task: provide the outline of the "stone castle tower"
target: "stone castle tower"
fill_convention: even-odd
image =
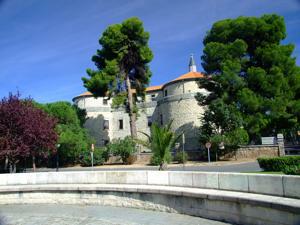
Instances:
[[[202,73],[198,72],[196,66],[193,55],[190,55],[189,72],[178,77],[162,85],[156,86],[151,86],[146,89],[146,93],[145,100],[137,103],[139,110],[139,116],[136,124],[138,130],[150,134],[150,125],[154,122],[163,126],[173,119],[172,130],[177,133],[184,132],[185,136],[185,144],[184,149],[190,153],[197,152],[200,148],[198,140],[198,132],[201,121],[200,120],[203,111],[203,107],[199,106],[195,98],[197,92],[207,93],[207,90],[199,88],[197,81],[204,76]],[[116,109],[111,107],[112,100],[100,97],[94,98],[90,92],[86,92],[73,98],[73,102],[79,107],[86,110],[88,118],[85,125],[89,132],[95,139],[98,146],[104,145],[113,139],[120,138],[130,135],[129,116],[122,107]],[[139,138],[146,138],[142,134],[138,132]]]

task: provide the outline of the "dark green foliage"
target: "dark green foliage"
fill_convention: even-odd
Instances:
[[[102,165],[107,161],[109,157],[109,153],[107,149],[105,148],[95,148],[95,149],[93,153],[94,162],[93,160],[94,166]],[[92,166],[91,153],[91,151],[89,150],[85,150],[87,151],[81,153],[80,158],[80,164],[83,166]]]
[[[87,114],[85,109],[82,109],[80,108],[76,105],[72,105],[72,106],[75,110],[78,118],[80,122],[81,127],[83,127],[85,122],[86,122],[87,118]]]
[[[142,133],[147,136],[148,140],[147,142],[140,141],[138,142],[149,148],[152,150],[153,154],[151,161],[151,163],[156,165],[160,165],[159,170],[163,170],[166,163],[169,163],[171,160],[171,149],[174,147],[175,143],[181,135],[177,135],[173,132],[171,130],[171,126],[172,122],[171,122],[165,126],[161,127],[154,123],[151,126],[151,132],[150,137],[147,133]]]
[[[282,156],[284,157],[266,158],[258,158],[257,160],[261,168],[265,170],[266,171],[283,171],[286,169],[290,170],[288,169],[291,167],[297,166],[298,168],[300,165],[300,156]]]
[[[234,150],[237,149],[239,145],[244,145],[248,144],[249,140],[249,137],[247,131],[242,128],[237,128],[233,130],[226,133],[225,138],[225,148],[227,145],[230,149]]]
[[[207,34],[204,40],[205,47],[203,52],[202,61],[207,77],[200,81],[200,86],[211,92],[207,96],[200,94],[196,97],[201,105],[209,105],[204,115],[201,141],[210,139],[208,138],[215,134],[223,135],[236,129],[242,127],[248,132],[251,141],[259,142],[261,135],[274,135],[278,133],[286,133],[299,125],[300,99],[300,69],[296,64],[296,60],[292,55],[294,48],[291,44],[284,45],[280,43],[286,36],[286,32],[283,17],[275,15],[265,15],[259,18],[253,17],[240,17],[236,19],[227,19],[215,23],[212,28]]]
[[[144,30],[142,21],[135,17],[126,20],[122,23],[109,26],[103,33],[99,41],[102,48],[92,57],[92,60],[98,68],[97,72],[88,68],[87,73],[90,78],[82,78],[85,87],[97,97],[102,96],[117,97],[118,99],[114,101],[114,106],[117,106],[128,103],[126,108],[132,122],[130,124],[132,137],[136,137],[136,128],[135,126],[136,116],[134,111],[135,99],[134,99],[137,95],[144,96],[145,89],[149,83],[151,75],[149,64],[153,58],[153,54],[148,45],[149,33]],[[133,94],[132,89],[136,89],[136,95]],[[125,96],[126,96],[127,101],[123,101]]]
[[[112,106],[113,108],[117,108],[121,106],[124,106],[126,102],[127,97],[127,93],[125,92],[121,92],[117,94],[116,94],[113,99],[112,102]]]
[[[95,63],[99,70],[93,74],[94,71],[88,70],[88,75],[92,78],[89,80],[83,77],[84,85],[93,93],[99,96],[104,96],[106,91],[119,91],[120,87],[118,85],[122,85],[124,80],[127,79],[123,76],[128,76],[130,73],[130,80],[135,81],[133,87],[137,88],[137,91],[143,91],[150,80],[151,73],[148,64],[152,59],[153,55],[148,45],[148,41],[150,36],[148,32],[144,31],[143,24],[138,18],[134,17],[126,20],[121,24],[110,25],[103,33],[99,41],[102,48],[92,57],[92,61]],[[93,88],[98,83],[99,86],[95,88],[95,92]],[[96,78],[95,82],[92,81]]]
[[[186,152],[178,151],[177,151],[175,155],[173,160],[178,162],[179,163],[186,163],[188,160],[188,154]]]
[[[56,128],[57,133],[59,134],[59,138],[58,142],[60,146],[58,150],[59,152],[60,165],[65,164],[71,164],[79,162],[79,156],[86,151],[90,149],[92,141],[87,132],[82,126],[85,120],[85,112],[73,106],[68,102],[54,102],[56,103],[51,103],[40,106],[49,114],[54,117],[58,119],[58,124]]]
[[[129,163],[129,157],[136,153],[137,149],[136,148],[136,144],[133,139],[129,136],[128,136],[123,139],[116,139],[109,143],[107,147],[109,152],[114,155],[116,156],[120,156],[124,164],[125,163]]]
[[[289,175],[300,175],[300,165],[293,165],[291,166],[287,166],[283,169],[283,173]]]
[[[239,145],[245,145],[249,142],[249,138],[247,132],[242,128],[237,128],[233,130],[225,132],[218,133],[213,131],[210,135],[207,135],[204,130],[201,130],[200,136],[200,140],[203,144],[203,146],[208,139],[210,141],[212,145],[210,149],[211,156],[211,160],[216,160],[216,156],[218,158],[223,156],[228,153],[232,154],[238,149]],[[207,153],[205,150],[203,157],[207,159]],[[220,145],[223,141],[224,147],[225,148],[220,148]],[[206,123],[205,121],[204,124]]]
[[[156,166],[160,166],[161,164],[161,157],[159,155],[155,154],[153,154],[150,160],[150,164]],[[170,152],[166,152],[166,154],[164,158],[164,163],[165,163],[169,164],[172,160],[172,156]]]

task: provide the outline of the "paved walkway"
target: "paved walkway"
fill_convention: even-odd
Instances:
[[[197,171],[220,172],[254,172],[261,171],[261,169],[256,161],[246,162],[226,161],[228,162],[196,163],[190,163],[183,166],[182,164],[172,164],[168,166],[167,170],[174,171]],[[89,167],[75,167],[59,168],[59,171],[88,171],[93,170],[97,171],[118,170],[158,170],[158,166],[133,165],[106,165],[102,166],[98,166],[93,168]],[[56,169],[46,168],[38,168],[36,172],[41,172],[56,171]],[[28,173],[32,169],[27,169]]]
[[[180,225],[186,224],[193,225],[224,225],[230,223],[219,222],[201,218],[178,214],[158,212],[137,209],[101,206],[86,206],[64,205],[43,205],[0,205],[0,225],[36,225],[40,224],[45,225],[92,225],[167,225],[165,224]]]

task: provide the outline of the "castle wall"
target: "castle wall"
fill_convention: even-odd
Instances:
[[[195,94],[199,91],[199,88],[196,80],[190,79],[171,82],[165,85],[162,90],[147,92],[145,98],[144,102],[137,103],[139,110],[136,124],[138,132],[138,139],[146,139],[146,136],[141,133],[142,132],[150,134],[150,128],[148,125],[148,121],[150,121],[165,125],[173,119],[172,130],[178,134],[184,131],[185,137],[185,150],[190,151],[195,151],[199,149],[198,134],[200,123],[200,118],[203,111],[203,107],[199,106],[195,98]],[[124,108],[115,109],[110,107],[111,101],[110,99],[107,105],[103,105],[103,98],[94,98],[90,96],[80,96],[74,100],[74,103],[78,105],[78,107],[86,109],[88,118],[85,125],[89,132],[96,139],[96,144],[102,146],[107,141],[111,141],[118,138],[123,138],[130,135],[129,115],[126,113]],[[103,129],[105,120],[109,120],[109,129]],[[123,120],[123,129],[120,129],[120,120]],[[205,92],[205,89],[200,89],[200,91]],[[165,90],[167,90],[167,96],[165,96]]]
[[[162,98],[162,91],[160,90],[156,91],[153,91],[146,93],[145,98],[145,102],[151,102],[154,101],[152,100],[157,101]],[[152,97],[152,96],[155,96],[153,100]]]
[[[163,90],[164,94],[166,89],[167,91],[167,96],[174,95],[181,95],[181,94],[194,92],[198,89],[198,85],[197,82],[193,81],[191,81],[179,80],[164,86]],[[165,97],[165,94],[164,95]]]
[[[109,129],[110,129],[111,135],[111,140],[121,138],[123,138],[130,135],[130,131],[129,116],[126,112],[125,114],[125,109],[123,108],[117,108],[119,109],[115,109],[115,111],[112,111],[111,125]],[[119,124],[119,120],[123,120],[123,129],[120,129]]]
[[[203,108],[199,105],[195,98],[195,94],[199,91],[197,81],[193,80],[184,80],[180,81],[176,81],[168,84],[163,87],[162,93],[168,96],[161,96],[153,113],[153,119],[156,123],[164,125],[172,121],[172,130],[178,134],[184,132],[185,136],[185,150],[192,151],[200,149],[198,139],[199,135],[198,135],[200,123],[200,117],[203,112]],[[182,142],[181,138],[178,142]],[[167,93],[164,91],[167,90]],[[179,147],[182,148],[182,145]]]

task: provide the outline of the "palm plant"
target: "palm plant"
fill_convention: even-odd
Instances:
[[[141,141],[139,140],[138,142],[143,145],[151,149],[153,153],[153,158],[155,158],[158,162],[159,166],[159,170],[164,170],[170,158],[170,152],[175,143],[181,135],[176,135],[173,131],[172,133],[171,128],[172,120],[170,123],[165,126],[160,127],[155,123],[152,124],[151,129],[151,134],[149,135],[145,133],[141,132],[142,133],[149,138],[147,142]]]

